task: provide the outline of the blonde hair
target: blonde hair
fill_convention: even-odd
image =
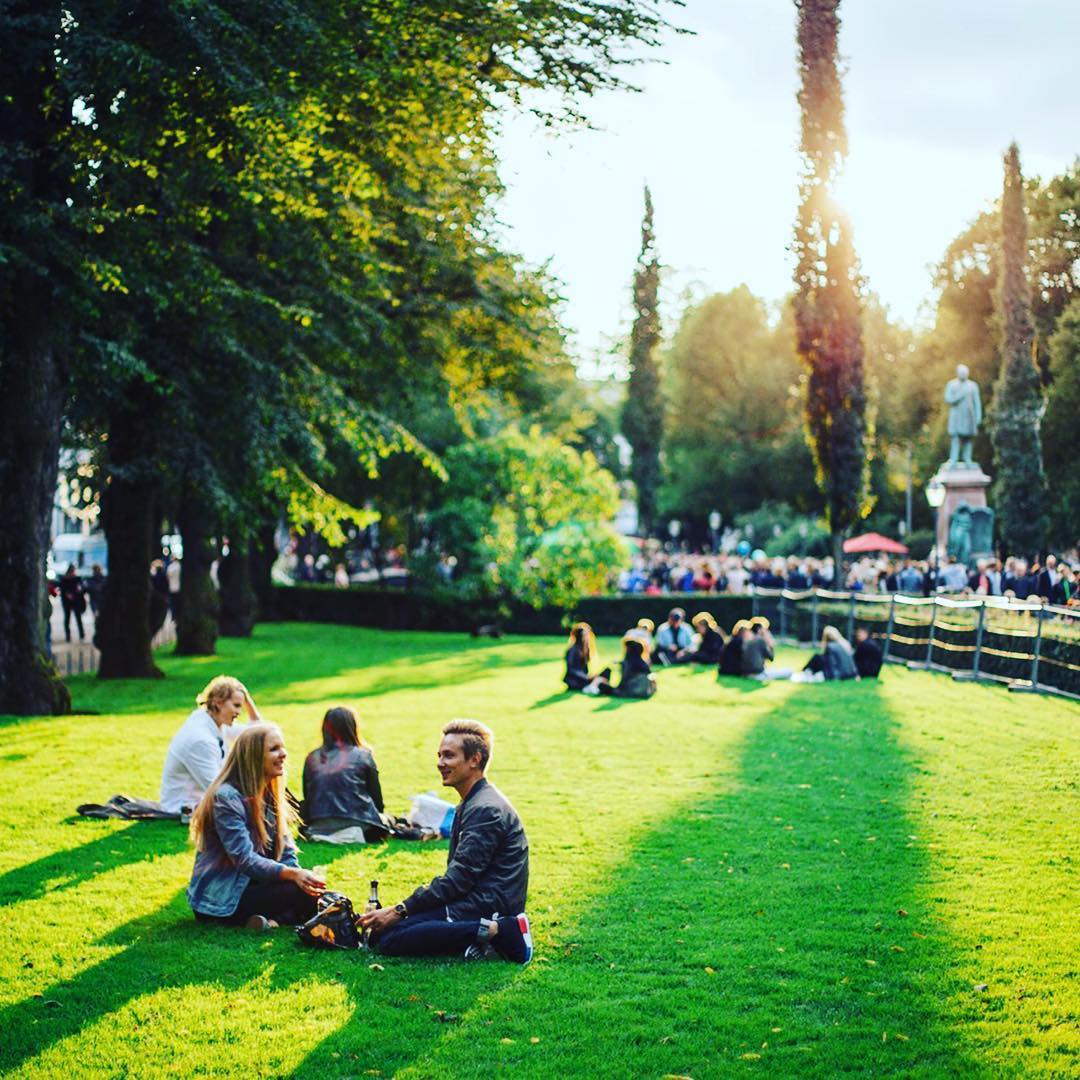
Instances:
[[[691,621],[692,625],[696,626],[700,622],[705,622],[711,629],[717,629],[717,624],[713,615],[705,610],[695,615]]]
[[[191,839],[199,851],[204,850],[206,833],[214,828],[214,806],[215,796],[223,783],[228,783],[240,792],[247,806],[257,846],[265,855],[271,847],[266,822],[266,808],[271,807],[274,815],[275,834],[273,842],[273,858],[280,859],[287,840],[291,839],[295,814],[287,799],[284,774],[268,780],[265,768],[266,742],[272,736],[284,737],[276,725],[260,723],[245,726],[233,742],[218,775],[207,790],[193,813],[190,828]]]
[[[651,641],[650,636],[643,632],[643,628],[635,628],[626,632],[621,639],[624,649],[624,656],[626,651],[626,647],[628,643],[633,642],[637,644],[641,647],[644,657],[648,662],[651,652]]]
[[[651,636],[655,630],[655,623],[650,618],[640,618],[636,624],[637,628],[647,631]]]
[[[212,707],[219,705],[238,692],[244,697],[249,697],[245,685],[233,676],[219,675],[214,677],[196,697],[196,704],[200,707],[205,708],[208,712],[212,712]]]
[[[850,651],[851,647],[849,643],[839,630],[838,628],[832,625],[826,625],[823,630],[822,635],[822,648],[824,649],[828,643],[833,642],[837,643],[846,648]]]
[[[462,736],[462,750],[466,760],[477,754],[480,754],[480,772],[484,772],[490,762],[494,744],[494,734],[488,726],[478,721],[467,719],[454,719],[444,726],[441,733],[445,736],[451,735]]]

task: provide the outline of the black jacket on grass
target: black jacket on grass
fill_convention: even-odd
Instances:
[[[488,918],[494,914],[515,915],[525,910],[528,881],[528,843],[520,817],[502,793],[482,777],[457,808],[451,834],[446,873],[433,879],[429,885],[419,887],[404,903],[408,916],[444,908],[449,920]]]

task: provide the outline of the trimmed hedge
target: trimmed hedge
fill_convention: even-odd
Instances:
[[[598,635],[620,635],[642,618],[651,618],[659,627],[673,606],[681,606],[690,618],[703,609],[709,611],[726,631],[739,618],[748,618],[752,613],[751,597],[698,594],[651,596],[640,595],[582,598],[571,613],[551,606],[536,610],[525,605],[511,605],[509,612],[501,611],[494,601],[466,601],[451,592],[355,586],[343,590],[327,585],[276,586],[277,614],[282,621],[311,621],[399,630],[472,631],[481,625],[496,624],[504,631],[521,634],[556,635],[565,632],[571,621],[587,620]]]
[[[520,604],[501,609],[495,601],[466,601],[451,592],[360,586],[341,589],[326,585],[276,586],[278,615],[283,620],[333,623],[396,630],[470,631],[492,623],[504,631],[518,634],[561,635],[572,621],[586,620],[598,635],[618,636],[647,616],[659,627],[673,606],[683,607],[689,620],[699,611],[709,611],[726,632],[738,620],[754,615],[755,597],[701,594],[607,596],[582,598],[571,613],[556,607],[534,609]],[[879,639],[886,637],[889,604],[820,598],[815,609],[806,601],[781,600],[779,595],[758,593],[755,610],[770,619],[775,635],[815,646],[825,624],[832,622],[846,634],[855,626],[863,626]],[[986,624],[979,670],[1006,680],[1030,679],[1034,639],[1030,614],[1007,613]],[[1075,625],[1065,626],[1055,619],[1044,626],[1039,680],[1040,686],[1080,697],[1080,638]],[[934,626],[933,664],[956,671],[970,670],[975,658],[975,616],[954,609]],[[889,649],[889,659],[925,661],[929,636],[929,610],[915,607],[899,610]],[[1010,635],[999,632],[1008,626],[1029,628],[1033,634]]]

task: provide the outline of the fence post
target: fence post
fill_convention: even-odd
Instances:
[[[980,604],[978,621],[976,631],[976,640],[973,671],[973,677],[978,680],[981,661],[981,652],[983,641],[985,622],[986,599]]]
[[[1040,605],[1037,618],[1037,626],[1032,665],[1031,680],[1032,688],[1037,690],[1038,684],[1038,674],[1041,652],[1043,624],[1045,609],[1045,605]]]
[[[855,612],[855,592],[849,593],[849,606],[847,632],[846,636],[849,643],[852,639],[854,634]]]
[[[937,598],[931,598],[931,618],[928,630],[928,641],[925,665],[928,669],[932,666],[932,654],[937,605]]]
[[[890,596],[890,604],[883,653],[883,660],[887,662],[891,645],[891,639],[894,627],[896,600],[895,592]]]
[[[812,643],[818,642],[818,591],[815,587],[812,597],[812,606],[811,633],[810,638]]]
[[[786,614],[786,599],[785,592],[783,589],[780,594],[779,603],[779,609],[780,637],[782,640],[786,638],[786,627],[787,623]]]
[[[757,617],[759,610],[757,591],[755,587],[751,585],[752,613],[752,617]]]

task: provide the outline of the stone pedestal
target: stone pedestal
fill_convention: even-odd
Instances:
[[[986,489],[992,480],[977,464],[952,466],[945,464],[939,468],[936,477],[946,488],[945,500],[937,513],[936,544],[939,557],[943,558],[947,554],[950,518],[956,507],[964,501],[972,510],[987,506]]]

